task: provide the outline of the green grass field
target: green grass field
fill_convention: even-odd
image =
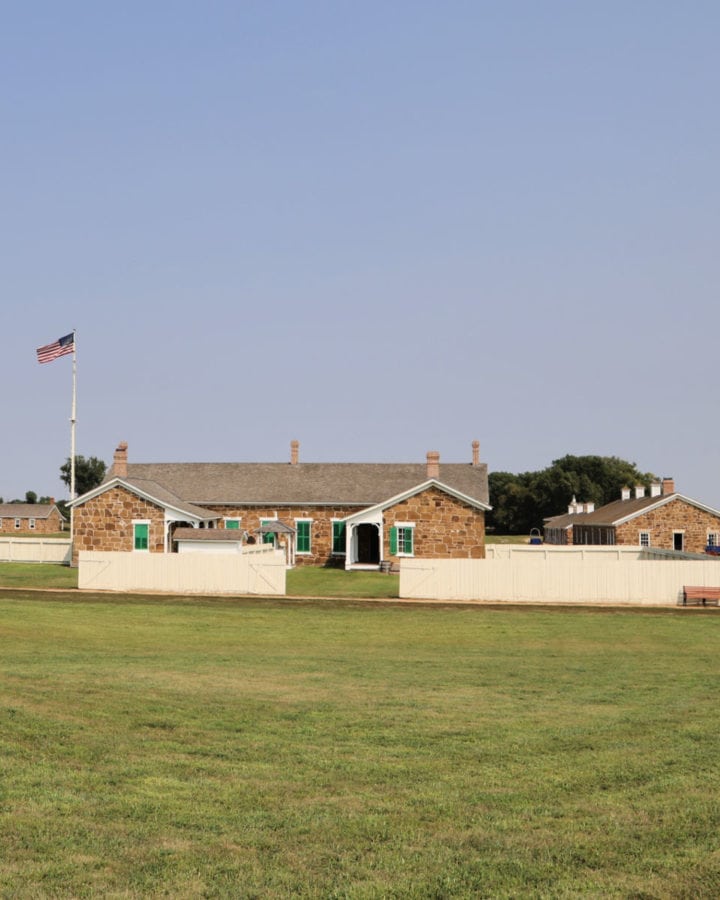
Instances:
[[[720,897],[718,768],[720,756],[720,711],[715,697],[720,621],[711,611],[659,612],[428,607],[341,601],[186,600],[30,594],[19,591],[0,595],[0,897],[420,897]]]

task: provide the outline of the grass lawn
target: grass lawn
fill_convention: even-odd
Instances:
[[[714,694],[720,648],[720,619],[711,613],[419,607],[335,601],[130,599],[21,593],[0,595],[0,896],[5,897],[576,897],[718,897],[720,892],[718,769],[720,765],[720,709]]]

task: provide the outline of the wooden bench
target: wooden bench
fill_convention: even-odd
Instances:
[[[694,586],[683,586],[683,605],[716,606],[720,605],[720,587]]]

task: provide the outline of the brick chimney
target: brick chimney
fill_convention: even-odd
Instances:
[[[299,440],[292,440],[290,446],[291,453],[290,460],[291,465],[297,465],[299,460]]]
[[[675,489],[674,480],[672,477],[664,477],[662,480],[662,494],[666,495],[675,493]]]
[[[480,443],[477,439],[472,442],[472,466],[477,467],[480,463],[480,458],[479,454],[480,448]]]
[[[128,443],[123,441],[119,443],[114,455],[112,472],[113,476],[123,478],[127,477],[128,471],[127,467],[128,455]]]
[[[439,479],[439,473],[440,453],[437,451],[427,451],[427,479]]]

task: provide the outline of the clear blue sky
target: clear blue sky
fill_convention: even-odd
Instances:
[[[716,2],[528,0],[310,2],[52,2],[4,5],[0,44],[2,290],[5,346],[1,496],[22,498],[27,490],[65,497],[58,469],[70,452],[71,357],[40,367],[34,348],[78,329],[78,453],[110,461],[117,442],[127,440],[130,461],[283,461],[296,437],[304,461],[422,461],[430,448],[447,461],[470,460],[474,438],[491,470],[525,471],[543,468],[565,453],[619,455],[656,474],[674,476],[678,490],[720,508],[718,384],[720,157],[718,116],[720,5]]]

